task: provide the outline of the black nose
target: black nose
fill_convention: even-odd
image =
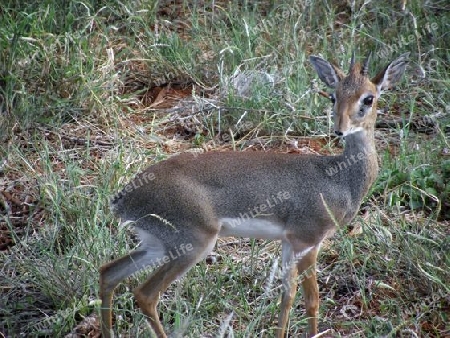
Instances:
[[[335,134],[338,136],[343,136],[343,133],[341,131],[337,131],[336,129]]]

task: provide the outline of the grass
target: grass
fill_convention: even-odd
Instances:
[[[448,29],[450,9],[446,1],[408,1],[406,13],[387,1],[289,1],[284,3],[223,1],[196,3],[179,1],[170,6],[150,1],[59,2],[50,0],[33,4],[5,1],[0,18],[0,305],[0,331],[6,336],[63,336],[74,331],[80,336],[98,333],[98,266],[125,253],[136,245],[128,229],[120,228],[108,209],[108,199],[138,171],[173,154],[194,149],[213,150],[255,148],[265,150],[286,151],[298,140],[301,151],[305,140],[308,152],[339,153],[330,135],[329,103],[316,93],[316,88],[323,89],[307,60],[309,54],[321,54],[346,68],[353,49],[361,57],[372,49],[372,72],[405,51],[411,51],[411,61],[404,80],[378,104],[380,109],[386,109],[376,134],[381,165],[379,177],[366,199],[350,233],[342,228],[320,253],[318,274],[321,295],[320,326],[332,336],[420,336],[443,337],[449,334],[449,262],[449,175],[450,55]],[[163,296],[159,308],[165,328],[182,331],[187,337],[232,336],[273,336],[278,314],[280,287],[279,250],[278,243],[221,238],[212,255],[171,286]],[[115,331],[122,336],[143,337],[150,336],[144,320],[132,297],[132,290],[146,275],[142,273],[118,286],[114,303]],[[239,96],[231,83],[241,74],[257,70],[275,80],[256,82],[245,97]],[[307,325],[300,291],[290,321],[290,336],[303,334]]]

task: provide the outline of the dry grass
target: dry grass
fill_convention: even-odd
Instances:
[[[9,1],[3,6],[0,28],[0,329],[4,336],[95,336],[98,332],[98,266],[127,252],[135,245],[127,229],[119,229],[108,211],[107,200],[139,170],[176,153],[188,151],[273,151],[328,154],[340,152],[339,145],[329,135],[328,103],[316,92],[315,74],[305,60],[310,53],[320,54],[346,65],[352,49],[374,50],[374,69],[387,62],[375,52],[382,51],[391,58],[406,50],[413,52],[406,80],[380,104],[389,113],[380,117],[377,138],[382,170],[350,232],[342,228],[320,253],[321,327],[330,336],[419,336],[444,337],[450,334],[449,268],[450,264],[449,197],[449,112],[450,92],[448,35],[449,9],[447,2],[438,0],[429,2],[409,1],[405,13],[383,1],[325,1],[294,1],[284,4],[231,2],[158,4],[150,2],[70,2],[66,7],[54,1],[46,7]],[[279,248],[277,243],[236,239],[220,239],[213,253],[161,296],[161,318],[167,328],[176,328],[189,337],[242,336],[273,336],[279,304]],[[115,330],[124,337],[149,336],[144,318],[135,305],[130,290],[138,283],[134,277],[119,287],[115,303]],[[230,87],[237,70],[262,72],[276,76],[276,85],[260,87],[244,98]],[[301,291],[291,314],[290,335],[296,336],[305,331],[306,322]]]

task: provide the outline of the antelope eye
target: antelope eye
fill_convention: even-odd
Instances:
[[[363,99],[363,104],[367,106],[371,106],[373,103],[374,96],[372,95],[371,95],[367,96],[367,97]]]
[[[333,105],[334,103],[335,105],[336,100],[335,96],[333,95],[335,94],[330,94],[329,97]]]

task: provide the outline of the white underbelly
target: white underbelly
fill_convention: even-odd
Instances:
[[[258,238],[262,239],[283,240],[286,238],[285,229],[281,224],[268,220],[260,218],[238,218],[223,218],[219,219],[221,227],[219,234],[220,237],[234,236],[235,237]]]

